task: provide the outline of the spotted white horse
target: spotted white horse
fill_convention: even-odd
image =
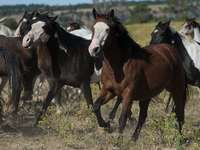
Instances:
[[[195,18],[191,18],[191,19],[186,18],[186,20],[184,24],[183,24],[181,29],[179,31],[181,34],[190,35],[192,39],[200,43],[200,25],[199,23],[195,21]]]
[[[183,23],[182,27],[179,31],[181,34],[190,35],[192,39],[199,43],[200,43],[200,25],[199,23],[195,21],[195,18],[191,18],[191,19],[186,18],[186,20],[184,24]],[[197,87],[199,94],[200,92],[200,88]]]

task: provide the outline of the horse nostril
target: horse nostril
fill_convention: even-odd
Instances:
[[[95,52],[97,52],[99,49],[99,47],[96,47],[92,50]]]
[[[30,38],[27,38],[26,42],[29,42]]]

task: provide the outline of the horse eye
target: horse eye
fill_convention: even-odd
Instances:
[[[187,25],[186,28],[191,29],[191,26],[189,25]]]
[[[107,27],[106,32],[109,32],[109,28],[108,29]]]

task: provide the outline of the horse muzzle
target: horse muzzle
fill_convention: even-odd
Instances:
[[[92,49],[89,48],[89,52],[92,57],[98,57],[99,56],[101,52],[101,48],[99,47],[95,47]]]

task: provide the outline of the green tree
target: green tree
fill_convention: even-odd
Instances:
[[[17,21],[12,18],[6,18],[6,19],[2,21],[4,25],[8,27],[12,30],[14,30],[18,27],[18,23],[16,22]]]
[[[137,23],[146,23],[153,19],[153,16],[150,11],[151,11],[151,10],[146,3],[140,3],[136,5],[131,13],[131,15],[129,19],[126,23],[128,24]]]
[[[186,1],[176,0],[167,0],[166,2],[168,6],[169,10],[168,10],[171,15],[172,13],[172,19],[180,19],[184,17],[185,19],[184,15],[185,16],[189,15],[187,14],[188,10],[186,6],[187,6],[187,2]]]

